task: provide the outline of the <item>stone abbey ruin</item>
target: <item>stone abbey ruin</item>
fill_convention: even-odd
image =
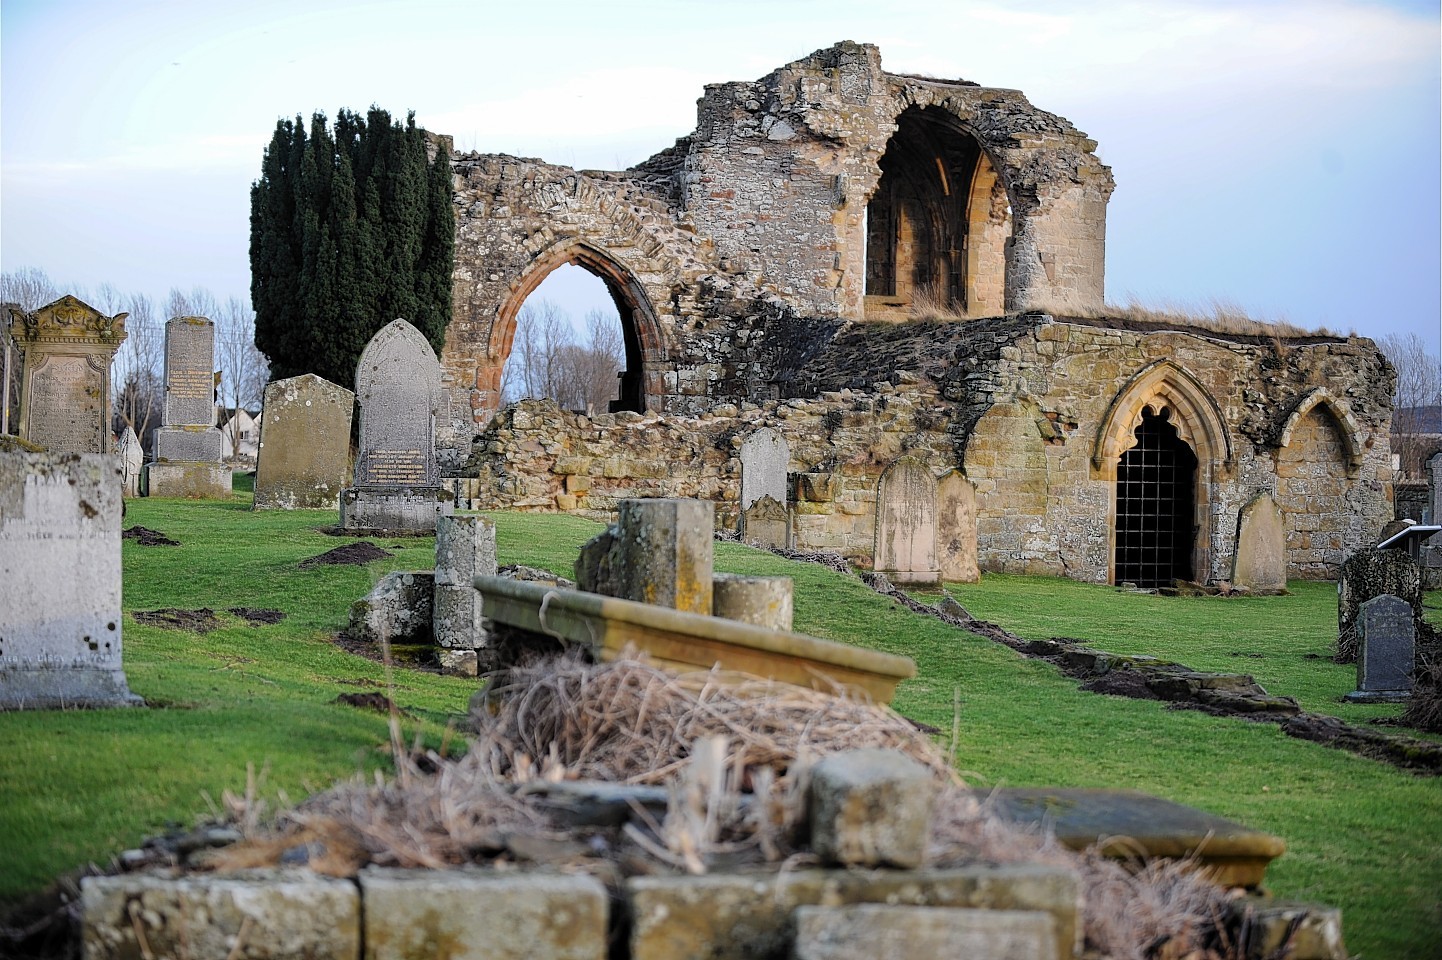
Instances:
[[[1103,583],[1229,580],[1242,508],[1260,495],[1272,498],[1283,516],[1287,576],[1332,578],[1348,552],[1368,545],[1391,515],[1388,429],[1393,372],[1370,340],[1335,336],[1256,336],[1180,324],[1108,319],[1103,302],[1106,207],[1115,183],[1085,134],[1011,90],[883,72],[877,47],[845,42],[786,65],[758,81],[710,84],[699,102],[696,132],[625,172],[580,171],[531,159],[471,153],[454,157],[457,232],[453,316],[442,357],[451,415],[438,429],[444,467],[473,506],[607,514],[621,496],[695,496],[718,502],[718,525],[740,521],[740,444],[761,427],[779,432],[790,452],[785,493],[792,547],[840,552],[864,563],[877,551],[877,490],[882,473],[898,459],[922,463],[936,479],[955,471],[974,487],[977,560],[983,570],[1056,574]],[[622,316],[628,360],[614,414],[586,417],[532,402],[500,410],[499,387],[521,303],[550,271],[566,262],[582,266],[604,280]],[[911,319],[920,300],[944,308],[942,320]],[[939,538],[937,566],[954,546]]]

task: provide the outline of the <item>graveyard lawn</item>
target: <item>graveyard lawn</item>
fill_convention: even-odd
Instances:
[[[0,715],[6,749],[0,756],[0,900],[13,900],[89,860],[101,861],[174,822],[189,824],[226,790],[243,789],[246,763],[269,766],[267,797],[282,789],[293,801],[341,776],[388,767],[385,717],[332,703],[340,693],[386,692],[412,717],[403,724],[438,745],[447,722],[462,714],[476,682],[396,669],[391,688],[381,665],[341,652],[331,641],[354,601],[386,570],[430,568],[433,539],[375,541],[396,555],[362,567],[325,565],[299,571],[299,561],[355,539],[324,537],[315,528],[335,522],[331,511],[251,513],[245,493],[225,502],[131,501],[124,526],[143,525],[181,542],[179,547],[124,545],[125,610],[212,608],[223,626],[202,636],[125,621],[125,664],[131,687],[159,709]],[[715,545],[718,571],[792,576],[796,582],[795,621],[800,631],[916,658],[920,676],[901,685],[894,706],[904,714],[950,732],[956,719],[956,762],[975,785],[1133,787],[1283,836],[1290,849],[1267,873],[1274,894],[1341,906],[1349,949],[1368,957],[1431,957],[1442,931],[1442,783],[1343,752],[1286,737],[1273,725],[1166,709],[1166,704],[1086,694],[1050,665],[892,604],[851,577],[726,542]],[[1108,650],[1172,657],[1197,668],[1253,673],[1271,693],[1296,696],[1305,708],[1358,721],[1399,708],[1336,703],[1354,685],[1355,671],[1326,659],[1335,619],[1335,589],[1329,584],[1292,584],[1292,596],[1266,599],[1160,598],[1058,580],[986,575],[981,584],[948,588],[972,613],[1029,637],[1071,636]],[[570,577],[578,547],[601,527],[564,515],[496,514],[499,561],[542,567]],[[284,610],[281,623],[254,626],[224,612],[233,606]],[[1426,598],[1434,619],[1441,596]]]

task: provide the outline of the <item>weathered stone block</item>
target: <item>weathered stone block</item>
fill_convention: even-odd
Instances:
[[[1240,510],[1237,527],[1231,582],[1258,594],[1276,594],[1286,592],[1287,556],[1286,530],[1281,512],[1270,495],[1263,494],[1252,499]]]
[[[324,877],[305,871],[269,871],[243,875],[192,875],[172,877],[150,872],[84,879],[81,883],[82,932],[84,955],[91,960],[131,960],[143,957],[195,958],[199,960],[279,960],[302,957],[318,960],[357,960],[361,952],[360,896],[352,881]]]
[[[1416,618],[1421,618],[1421,571],[1418,563],[1402,551],[1370,548],[1356,551],[1343,562],[1338,583],[1338,629],[1345,646],[1350,637],[1354,637],[1362,603],[1375,597],[1386,595],[1399,597],[1411,605]]]
[[[713,574],[713,612],[715,616],[782,631],[791,631],[793,627],[793,605],[794,583],[791,577],[769,576],[750,576],[735,574]]]
[[[809,802],[812,850],[826,862],[851,866],[888,866],[908,868],[920,867],[924,859],[932,811],[939,786],[928,769],[895,750],[863,749],[833,754],[818,762],[812,771]]]
[[[232,472],[230,467],[217,462],[150,462],[145,469],[146,483],[149,496],[194,499],[225,499],[233,495]]]
[[[393,870],[372,868],[361,872],[359,882],[364,905],[365,960],[417,960],[442,956],[456,960],[604,960],[607,956],[608,898],[604,886],[592,877],[518,872]]]
[[[212,426],[182,426],[164,426],[157,429],[154,435],[154,452],[156,460],[163,462],[203,462],[220,463],[223,441],[220,429]]]
[[[714,524],[714,505],[707,501],[672,499],[627,499],[618,503],[618,521],[583,546],[575,567],[578,587],[583,590],[710,616],[713,602],[712,571]]]
[[[429,571],[395,572],[384,575],[366,596],[351,605],[346,635],[359,642],[378,644],[389,643],[430,643],[433,635],[432,622],[435,592],[434,574]]]
[[[956,908],[912,907],[860,904],[838,907],[798,907],[795,913],[796,937],[793,957],[797,960],[916,960],[928,957],[964,957],[968,960],[1034,960],[1057,955],[1052,916],[1046,912]]]
[[[254,498],[254,509],[338,509],[340,495],[347,482],[351,426],[355,402],[354,393],[311,373],[272,382],[265,388]]]
[[[436,530],[436,563],[434,575],[434,600],[432,626],[435,642],[445,648],[476,649],[482,645],[484,634],[481,596],[472,585],[476,575],[494,575],[497,571],[495,524],[488,518],[476,515],[439,517]]]

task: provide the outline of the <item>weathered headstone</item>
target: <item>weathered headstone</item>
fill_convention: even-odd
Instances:
[[[165,335],[164,401],[161,425],[154,434],[154,459],[146,468],[149,496],[218,499],[231,497],[231,469],[222,462],[222,435],[215,425],[214,322],[202,317],[177,317],[166,322]]]
[[[1413,608],[1407,601],[1395,596],[1383,595],[1369,600],[1361,605],[1357,629],[1359,644],[1357,663],[1357,688],[1345,698],[1354,702],[1396,702],[1410,697],[1413,684],[1411,675],[1415,664],[1416,627]]]
[[[937,482],[937,554],[941,580],[952,582],[974,583],[980,580],[977,537],[975,484],[958,470],[951,470]]]
[[[905,458],[891,464],[880,478],[877,505],[874,569],[895,583],[918,584],[935,584],[940,576],[936,556],[937,520],[937,483],[926,466],[917,460]]]
[[[708,501],[681,499],[631,499],[619,501],[617,522],[582,546],[575,568],[578,588],[582,590],[709,616],[713,609],[713,564],[714,504]]]
[[[759,498],[744,510],[741,535],[744,542],[770,548],[789,549],[791,544],[791,522],[788,509],[785,504],[767,494]]]
[[[10,332],[23,351],[18,436],[53,453],[112,453],[111,425],[111,362],[126,337],[125,312],[110,318],[72,296],[66,296],[32,312],[11,311]]]
[[[1442,452],[1438,452],[1427,461],[1428,475],[1428,508],[1424,517],[1424,522],[1435,525],[1442,525]],[[1421,546],[1421,555],[1425,588],[1432,589],[1442,587],[1442,533],[1438,533]]]
[[[347,481],[351,423],[355,400],[354,393],[311,373],[269,383],[264,392],[261,435],[255,485],[254,509],[337,509]]]
[[[141,701],[130,692],[123,671],[121,649],[121,476],[118,458],[104,454],[0,453],[0,709],[97,707],[138,705]]]
[[[440,485],[434,446],[434,429],[444,401],[440,364],[433,349],[420,330],[399,318],[377,332],[361,354],[356,373],[357,396],[360,406],[360,434],[354,486],[342,493],[341,524],[344,529],[423,534],[435,531],[437,517],[453,512],[454,500]]]
[[[787,632],[793,630],[794,608],[794,583],[791,577],[777,576],[753,576],[717,573],[713,575],[713,616]]]
[[[1234,586],[1245,588],[1255,594],[1280,594],[1286,591],[1286,572],[1287,565],[1286,532],[1281,512],[1271,495],[1261,494],[1247,503],[1239,512],[1231,581]]]
[[[1371,548],[1356,551],[1343,562],[1338,579],[1338,661],[1351,663],[1356,657],[1357,624],[1362,604],[1375,597],[1386,595],[1399,597],[1411,605],[1416,619],[1422,616],[1420,566],[1405,551]]]
[[[472,586],[476,575],[497,575],[495,524],[491,519],[477,515],[438,517],[436,529],[436,553],[433,625],[435,642],[446,649],[474,650],[483,645],[482,595]]]
[[[751,505],[764,496],[770,496],[784,505],[787,500],[787,473],[790,455],[789,446],[781,435],[771,428],[761,428],[744,441],[739,452],[741,468],[741,508],[744,513]]]
[[[141,478],[144,465],[144,452],[139,439],[131,426],[127,425],[119,445],[118,452],[121,462],[123,490],[124,497],[141,497]]]

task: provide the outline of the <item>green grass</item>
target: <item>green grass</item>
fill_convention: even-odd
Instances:
[[[160,529],[185,542],[181,548],[125,548],[126,610],[168,606],[274,606],[291,614],[283,624],[252,629],[237,623],[202,638],[125,623],[126,665],[134,690],[172,706],[155,710],[0,715],[0,836],[22,838],[0,862],[0,896],[32,891],[56,873],[139,840],[145,833],[205,810],[198,792],[240,787],[246,762],[271,762],[271,781],[295,797],[333,777],[386,764],[384,719],[330,704],[347,678],[382,679],[382,668],[330,645],[348,606],[385,569],[429,566],[431,540],[407,541],[397,558],[366,568],[295,569],[297,560],[345,542],[315,533],[333,514],[252,514],[240,495],[231,504],[136,501],[126,522]],[[732,544],[716,545],[718,570],[793,576],[798,630],[915,657],[920,676],[901,685],[895,706],[906,715],[950,731],[960,701],[957,764],[978,784],[1131,787],[1218,813],[1285,837],[1290,850],[1269,869],[1268,885],[1280,896],[1324,901],[1343,908],[1349,948],[1369,958],[1433,957],[1442,935],[1442,783],[1403,773],[1383,764],[1284,736],[1276,726],[1166,709],[1164,704],[1085,694],[1049,665],[891,604],[853,579]],[[952,588],[970,611],[1028,637],[1072,636],[1109,650],[1170,656],[1197,668],[1252,672],[1271,692],[1297,696],[1308,709],[1360,720],[1384,708],[1349,708],[1334,701],[1356,675],[1324,659],[1336,602],[1328,585],[1299,584],[1291,597],[1238,600],[1151,597],[1050,579],[990,576],[981,585]],[[523,562],[569,576],[577,546],[601,528],[567,516],[498,514],[498,551],[502,563]],[[475,683],[397,670],[397,699],[433,738],[463,706]]]

